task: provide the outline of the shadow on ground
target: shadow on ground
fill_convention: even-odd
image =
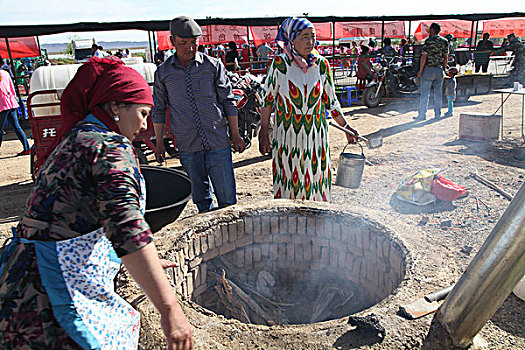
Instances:
[[[517,297],[512,292],[496,313],[492,316],[491,321],[499,328],[511,334],[521,338],[525,338],[525,322],[523,322],[523,310],[525,310],[525,302]]]
[[[456,146],[461,145],[465,147],[457,151],[449,152],[452,153],[477,156],[491,162],[503,165],[525,169],[525,142],[518,139],[504,139],[503,141],[481,142],[471,141],[460,139],[444,143],[445,146]]]
[[[396,211],[403,214],[427,214],[438,213],[448,211],[452,211],[456,209],[456,206],[452,202],[446,201],[436,200],[436,202],[427,205],[421,206],[402,201],[398,199],[396,193],[393,193],[390,199],[390,206]]]
[[[365,346],[370,346],[379,343],[383,342],[383,337],[377,334],[370,333],[369,331],[358,328],[345,333],[337,339],[333,345],[336,349],[340,350],[355,349]]]

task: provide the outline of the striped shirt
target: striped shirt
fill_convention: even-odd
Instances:
[[[185,80],[186,70],[189,70],[193,93],[201,123],[211,150],[230,147],[230,140],[228,134],[228,124],[226,116],[237,116],[237,110],[232,89],[223,64],[219,60],[197,52],[194,60],[186,67],[182,66],[178,61],[175,54],[170,57],[162,64],[158,68],[155,73],[154,88],[154,107],[152,113],[153,123],[166,123],[166,113],[168,106],[170,111],[170,126],[175,138],[175,142],[178,149],[185,152],[192,152],[204,150],[202,139],[198,132],[190,98],[187,91]]]

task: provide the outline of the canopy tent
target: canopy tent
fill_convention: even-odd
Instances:
[[[489,33],[491,37],[496,38],[502,38],[512,33],[514,33],[516,36],[525,37],[525,19],[510,19],[508,20],[492,20],[483,22],[483,33]]]
[[[382,34],[383,22],[374,22],[370,21],[368,22],[335,22],[335,38],[337,39],[351,37],[381,37]],[[404,21],[397,21],[393,22],[384,22],[384,37],[395,38],[405,38],[405,25]]]
[[[441,27],[441,31],[439,35],[444,36],[447,34],[453,34],[457,38],[471,38],[472,22],[464,20],[452,20],[450,21],[429,21],[421,22],[415,32],[414,35],[418,41],[422,41],[424,38],[428,37],[428,30],[432,22],[440,23]]]
[[[7,39],[8,41],[11,57],[15,58],[36,57],[40,55],[40,51],[35,37],[16,37]],[[0,55],[4,58],[10,58],[9,53],[7,49],[7,44],[5,40],[0,40]]]

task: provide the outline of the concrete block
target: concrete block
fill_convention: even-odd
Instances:
[[[208,236],[209,235],[205,234],[200,237],[200,244],[201,254],[203,254],[207,252],[208,248]]]
[[[213,231],[210,231],[207,236],[207,241],[208,249],[216,248],[215,247],[215,236]]]
[[[196,257],[192,260],[190,260],[189,265],[190,269],[194,269],[200,265],[203,260],[202,256],[197,256],[199,257]]]
[[[271,238],[273,243],[287,243],[292,241],[292,236],[287,234],[273,234]]]
[[[202,284],[206,284],[207,274],[207,264],[205,263],[201,263],[199,267],[200,269],[200,283]]]
[[[270,217],[266,216],[262,216],[260,217],[261,221],[261,232],[266,235],[270,235],[271,234],[270,225]]]
[[[326,238],[316,237],[314,238],[311,239],[311,240],[315,246],[316,245],[323,247],[329,247],[330,245],[330,240]]]
[[[245,235],[245,225],[243,220],[237,220],[235,224],[237,233],[237,240]]]
[[[271,246],[267,243],[262,243],[259,245],[261,249],[261,255],[263,259],[265,259],[269,257],[269,246]]]
[[[308,244],[303,247],[303,257],[305,262],[309,262],[312,261],[312,246],[309,244]]]
[[[289,260],[295,260],[294,244],[288,243],[286,243],[286,259]]]
[[[228,226],[230,225],[224,224],[220,224],[220,229],[222,237],[223,243],[229,242],[229,231]]]
[[[339,252],[333,249],[330,249],[330,265],[335,267],[338,266]]]
[[[276,244],[269,244],[269,256],[271,260],[277,260],[278,258],[278,245]]]
[[[223,243],[223,242],[227,242],[227,237],[224,241],[223,238],[223,234],[221,229],[219,228],[217,228],[214,232],[213,236],[214,234],[215,245],[216,247],[220,247]]]
[[[323,231],[319,233],[315,233],[319,236],[327,239],[331,239],[332,237],[333,230],[334,224],[331,218],[325,218],[322,230]]]
[[[339,223],[333,223],[332,229],[332,233],[331,235],[332,239],[337,240],[343,240],[341,235],[342,225]]]
[[[321,247],[321,258],[320,260],[321,262],[326,264],[329,263],[330,259],[331,250],[327,247]]]
[[[244,256],[244,250],[242,249],[236,249],[234,253],[234,264],[238,267],[242,267],[245,265]]]
[[[251,246],[249,246],[244,248],[244,253],[245,265],[251,265],[253,262],[253,247]]]
[[[316,222],[316,218],[312,216],[308,216],[306,219],[306,234],[310,236],[315,236],[315,230]]]
[[[269,234],[264,234],[254,235],[253,240],[254,243],[268,243],[272,242],[272,235],[268,233]]]
[[[304,261],[303,254],[304,256],[304,245],[299,244],[295,244],[294,246],[295,256],[295,260],[300,263]]]

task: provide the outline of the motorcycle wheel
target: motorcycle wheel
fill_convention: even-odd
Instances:
[[[363,102],[367,107],[372,108],[377,107],[380,103],[382,99],[382,91],[379,91],[379,92],[376,97],[377,85],[372,85],[374,86],[367,87],[363,92]]]

